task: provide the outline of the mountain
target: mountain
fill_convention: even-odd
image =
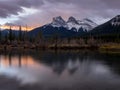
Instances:
[[[88,33],[91,33],[93,35],[108,35],[111,34],[111,35],[115,34],[113,35],[118,34],[120,33],[120,15],[117,15],[117,16],[113,18],[105,23],[96,27]]]
[[[57,16],[59,17],[54,17],[52,23],[48,24],[54,27],[65,27],[66,28],[67,27],[67,23],[63,20],[61,16]]]
[[[82,27],[83,31],[87,31],[91,30],[97,26],[97,24],[92,21],[91,20],[86,18],[82,20],[77,20],[73,17],[72,16],[68,18],[68,19],[67,23],[65,20],[63,20],[61,16],[60,16],[53,18],[53,19],[52,23],[48,24],[54,27],[63,27],[69,30],[72,30],[74,27],[75,30],[73,31],[79,32],[79,29],[80,31]]]
[[[43,33],[41,34],[45,37],[57,37],[55,36],[62,37],[73,37],[77,35],[78,33],[74,31],[70,30],[68,30],[64,27],[54,27],[50,25],[44,25],[46,26],[39,27],[33,30],[28,32],[28,35],[31,37],[36,37],[36,36],[40,34],[38,33]]]
[[[4,36],[8,36],[10,31],[9,29],[4,29],[2,30],[1,31],[1,35]],[[20,35],[19,34],[19,30],[12,30],[12,34],[16,36]],[[23,33],[24,33],[24,31],[20,31]]]
[[[81,30],[82,27],[83,31],[86,31],[87,32],[91,30],[97,26],[97,24],[92,21],[91,20],[86,18],[82,20],[77,20],[73,17],[70,17],[67,22],[67,24],[70,31],[72,28],[75,28],[78,33],[80,29]]]
[[[55,36],[56,34],[61,37],[72,37],[76,36],[80,35],[79,36],[91,30],[98,25],[92,21],[88,19],[84,19],[80,21],[81,20],[77,20],[73,17],[68,17],[70,18],[66,21],[60,16],[57,17],[54,17],[52,22],[43,26],[36,28],[33,30],[29,32],[30,37],[31,36],[35,36],[34,37],[40,32],[46,37]]]
[[[9,30],[5,29],[6,30],[1,30],[1,35],[4,36],[9,34]]]

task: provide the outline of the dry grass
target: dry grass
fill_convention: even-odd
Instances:
[[[106,44],[104,44],[100,46],[100,49],[112,50],[112,49],[116,50],[120,50],[120,44],[110,43]]]

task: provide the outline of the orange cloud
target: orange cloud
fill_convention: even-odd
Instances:
[[[7,25],[3,25],[2,24],[1,29],[10,29],[11,28],[13,30],[19,30],[20,26],[11,26]],[[21,28],[23,31],[27,31],[25,30],[29,31],[35,28],[35,27],[23,26],[21,26]]]

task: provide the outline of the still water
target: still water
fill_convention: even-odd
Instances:
[[[57,51],[59,52],[51,51],[31,51],[29,52],[1,52],[0,55],[0,75],[3,76],[7,77],[8,80],[7,85],[9,85],[9,87],[6,86],[1,89],[1,86],[0,86],[0,90],[25,90],[120,90],[120,55],[118,54],[102,54],[98,52],[82,51]],[[19,87],[12,89],[11,89],[11,81],[11,80],[15,79],[18,83]],[[12,86],[13,87],[17,87],[16,84],[14,84],[15,86]],[[0,83],[0,85],[4,84],[1,84],[4,80]]]

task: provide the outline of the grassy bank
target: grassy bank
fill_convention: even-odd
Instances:
[[[105,53],[120,53],[120,44],[116,43],[106,43],[108,44],[103,44],[100,46],[99,47],[99,51]]]
[[[0,45],[0,50],[7,50],[16,49],[20,50],[27,49],[35,49],[39,50],[44,49],[49,49],[47,50],[52,49],[54,50],[55,49],[68,50],[66,49],[70,50],[69,49],[76,50],[79,49],[77,50],[82,49],[98,49],[98,46],[88,45],[80,45],[74,44],[76,45],[72,44],[64,44],[58,45],[56,46],[55,44],[47,45],[37,45],[33,44],[25,45],[19,45],[21,44],[17,45],[13,45],[9,44],[11,45]]]
[[[114,52],[120,52],[120,44],[116,43],[110,43],[104,44],[96,45],[82,44],[84,45],[76,44],[57,44],[59,45],[51,44],[43,44],[45,45],[38,44],[34,44],[31,43],[27,44],[19,44],[15,45],[11,44],[7,45],[6,44],[4,45],[0,45],[0,50],[15,50],[13,49],[17,50],[15,49],[20,50],[26,50],[30,49],[31,51],[31,49],[35,50],[39,50],[44,49],[49,50],[53,49],[54,50],[58,49],[59,50],[81,50],[85,49],[94,50],[98,50],[102,52],[111,52],[109,51]]]
[[[101,51],[102,50],[116,50],[120,51],[120,44],[114,43],[107,43],[109,44],[104,44],[99,47]]]

